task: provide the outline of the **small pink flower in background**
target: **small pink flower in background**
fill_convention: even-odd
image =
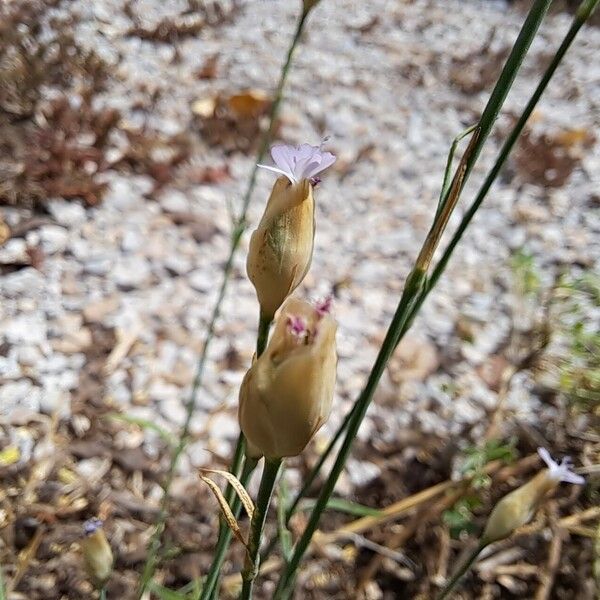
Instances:
[[[329,167],[335,162],[336,158],[333,154],[322,150],[320,146],[314,146],[307,144],[303,144],[299,146],[285,145],[276,145],[271,148],[271,156],[276,166],[271,166],[259,164],[259,167],[266,169],[285,176],[289,179],[293,185],[304,179],[315,180],[319,180],[315,176]]]
[[[538,454],[546,464],[548,468],[550,477],[555,480],[575,484],[585,484],[585,479],[581,476],[571,471],[572,463],[570,457],[564,457],[559,464],[553,460],[548,451],[541,446],[538,450]]]

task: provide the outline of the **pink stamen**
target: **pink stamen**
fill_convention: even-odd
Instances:
[[[307,324],[304,318],[300,316],[290,315],[287,320],[287,325],[288,329],[295,337],[299,338],[303,338],[307,335],[308,331]]]
[[[320,317],[330,314],[333,307],[333,298],[330,294],[329,296],[316,302],[315,309],[319,316]]]

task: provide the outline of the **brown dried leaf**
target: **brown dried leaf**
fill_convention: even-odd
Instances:
[[[200,470],[203,472],[217,474],[225,478],[232,486],[238,495],[249,518],[252,518],[254,510],[254,505],[248,493],[240,481],[231,473],[227,471],[211,469],[206,468]]]
[[[247,153],[255,151],[265,129],[268,114],[272,104],[272,100],[263,90],[251,89],[242,91],[233,94],[202,98],[194,102],[191,107],[192,111],[196,117],[204,141],[211,146],[218,146],[228,153],[236,151]],[[278,130],[279,122],[274,126]],[[277,131],[273,134],[276,138]]]
[[[209,487],[215,496],[222,512],[226,522],[234,535],[243,545],[247,547],[247,544],[243,537],[237,521],[217,484],[209,478],[201,475],[200,477]]]
[[[535,134],[530,130],[524,132],[520,139],[514,160],[519,174],[525,181],[547,187],[562,187],[568,180],[575,169],[579,166],[585,151],[594,145],[596,138],[592,132],[579,128],[573,128],[554,133]]]

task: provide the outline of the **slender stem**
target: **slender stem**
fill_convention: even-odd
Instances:
[[[232,538],[232,532],[225,523],[221,520],[217,544],[212,563],[202,591],[201,600],[211,600],[216,597],[219,585],[220,571],[225,558],[226,551]],[[247,456],[244,460],[245,440],[242,432],[239,433],[231,469],[235,474],[243,460],[243,466],[241,482],[245,486],[258,461]],[[263,353],[267,343],[269,330],[272,319],[261,314],[259,320],[256,350],[257,358]],[[233,509],[236,519],[241,505],[232,486],[228,484],[225,493],[225,498],[229,504],[236,501],[238,506]]]
[[[100,590],[99,600],[106,600],[107,598],[107,593],[106,588],[104,585]]]
[[[4,582],[3,572],[2,565],[0,565],[0,600],[6,600],[6,590]]]
[[[350,420],[344,440],[328,478],[314,507],[304,532],[297,544],[291,559],[280,579],[273,600],[280,600],[289,598],[292,592],[297,569],[317,527],[321,514],[325,509],[349,454],[351,446],[366,412],[386,364],[403,333],[414,316],[414,312],[426,287],[426,274],[423,270],[415,269],[408,278],[404,291],[381,348],[365,386],[356,402],[357,408]],[[458,188],[455,204],[490,132],[497,115],[506,97],[524,57],[552,0],[536,0],[528,15],[481,117],[476,134],[469,148],[468,156],[462,168],[458,168],[453,184],[449,186],[447,198],[453,193],[453,188]],[[438,240],[442,234],[435,220],[424,244],[424,249],[434,235]],[[429,266],[429,260],[420,260],[417,265]],[[446,211],[446,198],[444,200],[442,213]],[[428,253],[434,254],[430,245]]]
[[[317,462],[305,480],[303,485],[286,512],[286,525],[296,510],[300,501],[306,496],[310,488],[314,482],[325,462],[338,442],[351,419],[355,409],[356,404],[348,413],[332,438],[324,451],[320,456]]]
[[[486,544],[480,543],[479,544],[472,553],[456,572],[451,579],[446,585],[442,591],[437,597],[436,600],[442,600],[448,596],[456,586],[460,580],[471,567],[474,563],[481,552],[485,548]]]
[[[210,597],[218,591],[218,582],[222,565],[230,542],[232,537],[232,532],[225,522],[221,519],[219,530],[219,535],[215,549],[213,562],[204,582],[200,598],[204,599]],[[238,479],[245,488],[257,463],[256,459],[247,458],[244,462],[242,473]],[[238,518],[241,511],[241,502],[238,496],[235,494],[232,500],[226,498],[231,506],[234,517]]]
[[[196,408],[198,394],[202,386],[204,371],[209,349],[214,336],[216,323],[221,313],[221,309],[233,268],[234,257],[245,229],[247,212],[255,186],[258,168],[257,164],[261,162],[265,155],[272,138],[283,97],[284,88],[291,65],[294,52],[300,39],[309,10],[303,10],[298,20],[295,32],[282,68],[269,115],[269,126],[263,137],[242,201],[242,206],[231,236],[229,255],[223,268],[221,284],[206,332],[203,348],[199,359],[186,412],[186,418],[180,434],[179,443],[173,452],[166,481],[163,488],[163,496],[156,525],[148,546],[147,557],[141,577],[137,595],[138,600],[142,597],[158,563],[158,553],[167,517],[170,498],[170,492],[178,462],[188,442],[190,426]],[[235,475],[239,475],[241,468],[241,460],[236,463],[234,459],[231,470]],[[236,448],[236,456],[241,448],[243,457],[244,440],[241,435]]]
[[[252,596],[254,580],[258,574],[260,560],[259,556],[260,544],[268,511],[276,481],[282,465],[282,459],[265,459],[264,467],[259,490],[255,509],[253,514],[250,533],[247,550],[248,550],[245,567],[242,573],[243,581],[243,585],[239,600],[250,600]]]

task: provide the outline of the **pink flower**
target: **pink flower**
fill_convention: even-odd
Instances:
[[[329,167],[335,162],[336,158],[332,153],[322,151],[321,146],[314,146],[307,144],[303,144],[299,146],[285,145],[276,145],[271,148],[271,156],[276,166],[271,166],[259,164],[259,167],[266,169],[285,176],[289,179],[293,185],[304,179],[313,179],[316,175]]]
[[[559,464],[551,458],[549,451],[542,447],[541,446],[538,450],[538,454],[546,464],[548,468],[550,476],[553,480],[576,484],[585,484],[585,479],[581,476],[571,471],[572,463],[570,457],[564,457]]]

